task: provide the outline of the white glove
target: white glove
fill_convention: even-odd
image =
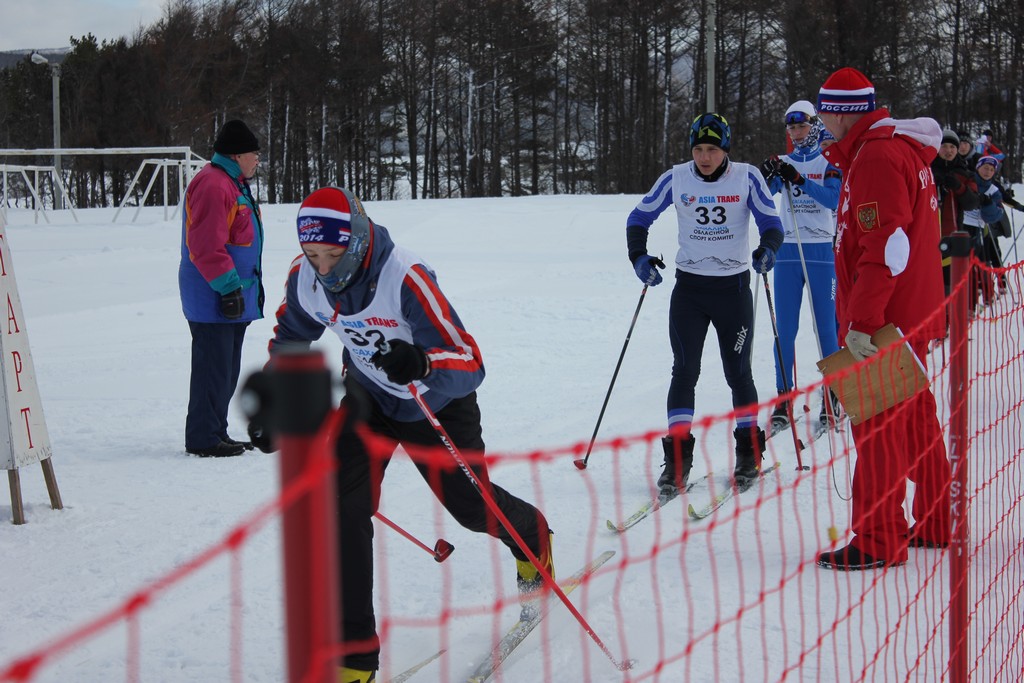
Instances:
[[[845,338],[845,344],[855,358],[859,361],[864,359],[878,352],[878,347],[871,342],[871,338],[868,334],[851,329],[847,334]]]

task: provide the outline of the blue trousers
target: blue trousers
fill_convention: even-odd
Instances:
[[[227,415],[229,403],[235,391],[240,371],[242,345],[249,322],[229,323],[199,323],[188,321],[192,337],[190,393],[185,428],[185,444],[187,449],[200,449],[213,447],[227,437]]]
[[[774,305],[783,361],[782,368],[776,356],[776,388],[781,392],[787,385],[791,390],[794,386],[792,370],[795,362],[795,341],[799,327],[800,310],[804,296],[805,279],[798,246],[795,242],[787,242],[780,248],[774,270]],[[804,261],[806,265],[815,323],[823,357],[838,350],[835,292],[836,283],[834,255],[831,243],[803,243]],[[785,370],[785,386],[783,382],[783,366]]]

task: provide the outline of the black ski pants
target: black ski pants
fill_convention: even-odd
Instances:
[[[732,392],[732,403],[735,408],[756,404],[758,400],[756,388],[752,375],[750,347],[752,343],[753,305],[749,271],[740,274],[720,277],[696,275],[676,270],[676,282],[671,296],[669,319],[670,342],[674,357],[667,405],[669,416],[686,410],[692,415],[695,408],[695,389],[700,374],[704,345],[709,326],[713,325],[716,331],[725,378]]]
[[[370,431],[394,441],[391,451],[371,457],[364,443],[355,433],[344,432],[336,442],[340,587],[342,641],[352,649],[344,658],[344,666],[366,670],[377,670],[379,666],[379,642],[376,632],[373,602],[373,514],[378,509],[382,479],[394,447],[400,444],[412,455],[417,468],[435,496],[460,525],[472,531],[486,533],[501,540],[518,560],[527,559],[509,534],[487,507],[480,493],[451,457],[438,459],[438,448],[444,448],[434,428],[426,419],[413,422],[399,422],[386,417],[374,401],[367,423]],[[490,483],[486,467],[481,458],[484,449],[479,408],[475,392],[451,402],[435,414],[454,444],[532,552],[540,555],[539,538],[547,533],[547,521],[538,509]],[[428,465],[416,460],[417,446],[427,446],[431,461]]]

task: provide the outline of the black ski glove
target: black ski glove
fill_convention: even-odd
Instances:
[[[979,199],[981,206],[988,206],[993,203],[993,199],[991,195],[985,194],[981,194]]]
[[[961,186],[961,181],[957,178],[955,174],[948,174],[942,177],[941,184],[942,186],[951,191],[957,191]]]
[[[764,159],[760,167],[761,173],[766,181],[770,181],[772,177],[780,175],[780,168],[782,163],[778,156],[771,156]]]
[[[784,180],[792,185],[804,185],[805,179],[794,166],[786,162],[780,162],[779,167],[779,174]]]
[[[387,342],[389,348],[386,352],[379,350],[370,358],[371,362],[378,368],[384,371],[391,382],[401,385],[405,385],[425,377],[429,374],[429,364],[426,354],[422,349],[415,345],[400,339],[394,339]]]
[[[243,316],[245,309],[245,305],[241,287],[227,294],[221,295],[220,302],[220,310],[223,316],[229,320],[237,320]]]

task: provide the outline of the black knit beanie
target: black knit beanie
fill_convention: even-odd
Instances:
[[[942,135],[941,144],[949,143],[955,146],[959,146],[961,139],[957,133],[951,129],[946,128],[942,130]]]
[[[217,135],[214,145],[214,151],[223,155],[233,155],[253,152],[259,150],[259,143],[253,132],[240,120],[230,120],[223,125]]]

